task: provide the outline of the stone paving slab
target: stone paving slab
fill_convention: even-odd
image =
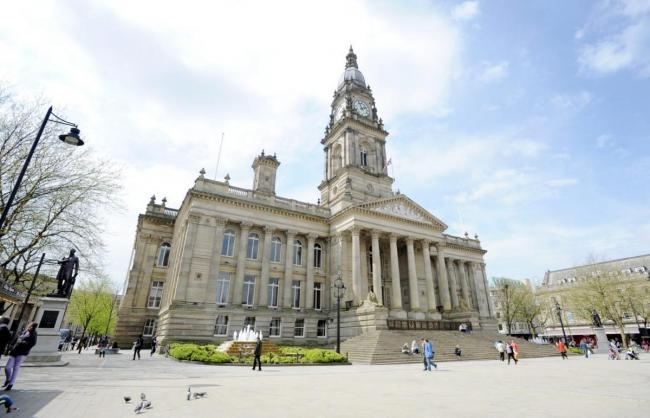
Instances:
[[[134,416],[134,404],[126,405],[121,398],[126,394],[136,399],[143,391],[155,407],[140,415],[144,417],[311,417],[400,417],[423,416],[460,417],[638,417],[647,416],[650,405],[650,355],[643,355],[640,361],[611,361],[600,355],[587,359],[574,357],[563,361],[559,357],[523,360],[516,366],[494,361],[471,361],[441,364],[438,371],[423,372],[420,365],[321,367],[270,367],[260,372],[240,367],[224,367],[175,362],[158,355],[133,361],[128,353],[100,358],[89,353],[65,353],[66,367],[23,369],[10,395],[21,409],[19,417],[82,417],[89,418]],[[208,398],[186,401],[187,385],[208,393]]]

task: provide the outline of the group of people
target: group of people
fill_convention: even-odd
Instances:
[[[134,342],[133,345],[133,360],[136,360],[136,355],[138,360],[140,359],[140,352],[144,346],[144,339],[141,333]],[[156,352],[158,341],[157,343],[157,338],[154,334],[151,341],[151,345],[150,356],[152,356]]]
[[[425,339],[420,337],[419,344],[417,340],[413,339],[409,348],[408,342],[403,344],[401,352],[405,354],[412,355],[416,355],[424,352],[424,345],[428,340]],[[462,357],[462,351],[461,346],[457,344],[454,350],[454,354],[458,357]]]
[[[507,355],[507,364],[509,365],[512,359],[515,365],[519,362],[520,347],[513,339],[509,343],[499,340],[495,342],[495,348],[499,354],[500,361],[505,361]]]
[[[458,328],[458,330],[462,333],[466,334],[470,334],[472,331],[472,327],[471,322],[469,323],[461,323]]]
[[[409,343],[405,343],[402,347],[402,353],[410,355],[415,355],[422,354],[423,357],[424,371],[431,371],[432,366],[437,369],[437,366],[433,360],[435,353],[433,349],[433,345],[431,341],[423,337],[418,340],[413,339],[409,348]],[[460,350],[459,346],[457,346],[457,350],[461,351]]]

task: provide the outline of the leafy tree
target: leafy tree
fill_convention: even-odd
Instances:
[[[114,330],[116,319],[116,312],[115,299],[111,281],[106,276],[96,276],[92,278],[82,281],[73,292],[67,314],[71,323],[82,328],[82,338],[88,334],[102,335],[107,333],[110,334]]]
[[[4,226],[0,231],[0,278],[7,280],[21,290],[28,286],[41,253],[46,253],[49,259],[66,256],[71,248],[75,248],[82,262],[81,267],[95,275],[100,268],[104,245],[102,238],[103,233],[99,216],[100,210],[119,208],[115,196],[119,188],[117,170],[108,162],[95,159],[88,147],[72,148],[60,142],[57,137],[62,131],[61,125],[48,123],[13,203]],[[47,106],[40,101],[29,103],[17,100],[0,85],[0,211],[4,208],[41,123]],[[43,270],[43,276],[56,277],[56,266]],[[35,294],[44,286],[38,281]]]
[[[521,317],[522,306],[524,302],[524,289],[526,285],[520,281],[507,278],[492,278],[493,286],[497,289],[501,315],[506,324],[507,331],[507,335],[511,335],[512,325]]]

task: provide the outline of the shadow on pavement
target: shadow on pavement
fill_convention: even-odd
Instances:
[[[37,413],[63,392],[59,390],[18,390],[15,389],[7,392],[3,391],[0,394],[5,394],[11,397],[14,402],[14,405],[20,409],[18,411],[9,415],[16,417],[34,417],[47,418],[43,415]],[[4,410],[2,410],[3,416],[4,414]]]

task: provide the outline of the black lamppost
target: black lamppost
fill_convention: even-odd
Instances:
[[[555,305],[555,307],[562,330],[565,345],[566,344],[568,344],[568,340],[567,340],[561,312],[562,310],[557,300],[558,299],[554,299]]]
[[[52,112],[52,107],[50,106],[42,123],[21,170],[9,197],[3,209],[0,219],[0,236],[4,236],[4,225],[10,208],[20,186],[27,168],[32,158],[46,125],[48,121],[59,124],[70,126],[71,128],[68,134],[59,135],[60,140],[68,144],[77,146],[81,146],[85,143],[79,137],[80,132],[76,124],[67,121],[59,117]]]
[[[333,286],[335,290],[335,296],[337,300],[337,319],[336,342],[336,352],[340,354],[340,301],[346,290],[346,288],[341,277],[341,273],[340,270],[337,274],[337,277]]]

